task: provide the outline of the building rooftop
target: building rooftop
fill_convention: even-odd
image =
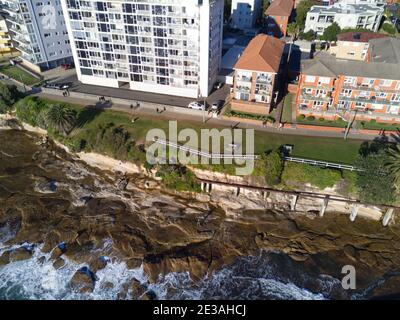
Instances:
[[[290,16],[292,12],[294,5],[294,4],[293,0],[276,0],[271,3],[271,4],[267,9],[265,13],[266,15],[277,16]]]
[[[373,39],[375,39],[387,37],[387,35],[382,34],[378,33],[368,32],[344,32],[346,33],[342,33],[337,36],[338,41],[360,42],[364,42],[366,43]]]
[[[375,5],[369,4],[350,4],[340,3],[336,3],[330,6],[312,6],[309,12],[314,13],[332,13],[353,14],[366,13],[367,11],[371,12],[372,11],[374,12],[379,11],[383,12],[384,10],[383,8]]]
[[[267,72],[271,72],[278,73],[281,61],[281,60],[285,45],[285,42],[274,37],[263,34],[259,34],[251,41],[233,68],[238,69],[249,70],[256,71]]]
[[[371,61],[376,62],[395,63],[400,64],[400,39],[388,37],[384,38],[370,40],[371,54]]]
[[[230,69],[232,70],[234,66],[245,49],[245,47],[238,46],[234,46],[228,50],[223,56],[221,62],[221,68],[224,69]]]
[[[301,62],[301,70],[302,74],[329,77],[333,77],[341,75],[350,76],[357,76],[381,79],[400,80],[400,64],[394,63],[371,62],[367,63],[360,61],[341,60],[324,56],[323,58],[316,58],[312,60],[306,60]]]

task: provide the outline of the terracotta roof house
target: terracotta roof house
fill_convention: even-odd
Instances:
[[[372,40],[377,39],[386,38],[387,36],[383,34],[374,33],[370,32],[347,32],[338,35],[336,44],[330,47],[330,53],[334,55],[340,59],[355,60],[362,61],[370,61],[370,44]]]
[[[278,37],[286,36],[287,32],[287,28],[289,21],[291,18],[294,6],[294,0],[274,0],[270,6],[266,10],[265,14],[267,17],[266,19],[268,34]]]
[[[283,61],[282,57],[285,45],[285,42],[274,37],[263,34],[258,34],[249,44],[237,62],[234,67],[235,71],[233,89],[233,97],[231,105],[232,110],[247,113],[251,113],[267,115],[273,106],[277,88],[278,88],[279,76],[282,70],[282,65]]]

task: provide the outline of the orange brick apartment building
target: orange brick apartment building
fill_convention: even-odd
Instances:
[[[367,121],[374,119],[378,122],[400,123],[400,63],[369,62],[339,60],[332,58],[319,59],[303,61],[296,98],[297,115],[314,116],[318,118],[332,119],[341,118],[348,120],[355,115],[357,119]]]
[[[293,11],[294,5],[294,0],[274,0],[270,6],[266,10],[265,14],[267,18],[266,19],[268,34],[278,37],[287,36],[287,27]]]
[[[251,41],[237,62],[234,67],[233,96],[231,103],[232,110],[249,113],[265,115],[269,114],[273,105],[278,85],[283,62],[282,56],[284,51],[285,43],[279,39],[263,34],[259,34]]]

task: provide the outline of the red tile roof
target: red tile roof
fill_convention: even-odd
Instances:
[[[274,0],[270,6],[266,10],[265,14],[271,16],[290,16],[292,12],[294,5],[294,1],[292,0]]]
[[[369,32],[347,32],[345,33],[339,34],[337,37],[338,41],[362,42],[368,42],[372,39],[384,38],[388,36],[387,35]]]
[[[254,38],[252,40],[247,47],[235,65],[234,69],[250,70],[255,71],[268,72],[272,72],[277,73],[279,70],[281,60],[285,45],[285,42],[274,37],[263,34],[259,34]]]

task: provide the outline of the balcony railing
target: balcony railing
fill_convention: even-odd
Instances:
[[[351,97],[340,96],[339,99],[341,100],[353,102],[359,102],[368,103],[385,105],[394,106],[400,106],[400,101],[381,100],[374,99],[370,98],[365,98],[357,97],[359,98]]]

